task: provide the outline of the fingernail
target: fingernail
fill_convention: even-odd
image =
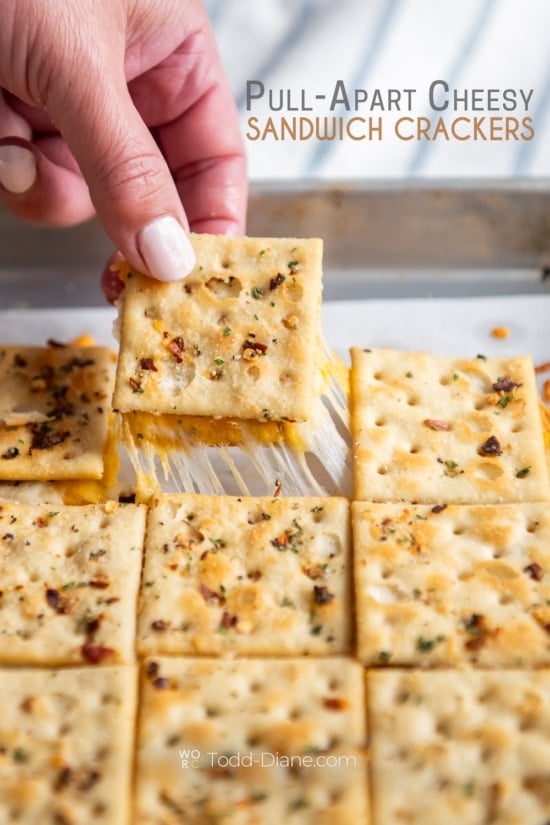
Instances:
[[[30,189],[36,180],[37,168],[36,161],[33,151],[18,145],[4,144],[0,146],[0,185],[9,192],[15,194],[20,194],[24,193]]]
[[[164,216],[153,221],[144,227],[138,235],[138,241],[139,249],[145,261],[152,276],[162,281],[175,281],[183,278],[190,273],[195,264],[195,255],[190,241],[181,224],[174,218],[170,216]]]

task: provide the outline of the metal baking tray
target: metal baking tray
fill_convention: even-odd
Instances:
[[[248,224],[249,235],[309,237],[322,237],[325,244],[324,274],[325,300],[378,298],[443,297],[524,294],[550,294],[550,179],[546,180],[454,181],[420,182],[405,181],[345,183],[291,182],[253,184],[251,191]],[[102,306],[104,302],[97,279],[113,246],[96,219],[71,229],[45,229],[28,226],[0,209],[0,309]]]

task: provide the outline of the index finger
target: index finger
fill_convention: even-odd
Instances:
[[[230,89],[223,72],[212,33],[209,27],[192,34],[170,58],[170,72],[173,82],[182,85],[176,97],[179,114],[169,122],[155,126],[153,132],[174,178],[192,230],[197,232],[244,234],[248,188],[244,148],[237,111]],[[129,85],[146,83],[146,76]]]

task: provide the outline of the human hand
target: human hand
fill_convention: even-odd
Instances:
[[[183,227],[198,232],[243,233],[246,207],[246,177],[243,147],[235,106],[222,69],[205,9],[198,0],[1,0],[0,41],[0,149],[0,199],[19,217],[47,226],[70,226],[97,214],[117,248],[132,265],[162,280],[175,280],[187,274],[194,264],[194,254]]]

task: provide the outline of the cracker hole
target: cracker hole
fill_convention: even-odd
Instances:
[[[210,278],[205,284],[206,288],[217,297],[221,299],[232,298],[238,297],[242,289],[242,282],[237,278],[230,276],[229,278],[225,279],[214,277]]]
[[[474,471],[474,475],[478,478],[490,481],[495,481],[503,475],[503,470],[501,466],[489,461],[478,463]]]
[[[300,302],[303,297],[303,287],[297,283],[289,283],[285,291],[286,296],[290,301],[295,302]]]
[[[250,683],[249,689],[251,693],[257,693],[261,691],[263,686],[261,682],[259,681],[254,681]]]
[[[381,578],[385,580],[391,577],[392,573],[392,569],[388,567],[389,568],[383,568],[381,574]]]
[[[464,534],[465,530],[466,529],[460,526],[455,526],[452,531],[453,535],[458,536]]]
[[[329,680],[328,685],[328,690],[333,692],[339,690],[341,686],[341,682],[338,678],[334,677]]]
[[[231,260],[227,258],[226,258],[222,261],[221,265],[223,269],[227,269],[232,268],[233,264]]]
[[[247,371],[247,375],[253,380],[256,381],[260,378],[261,374],[260,368],[256,365],[251,365],[253,366],[248,367],[246,373]]]
[[[479,400],[481,401],[476,402],[474,406],[475,411],[480,411],[485,409],[486,407],[486,402],[483,400]]]
[[[302,710],[299,708],[294,708],[290,710],[289,715],[289,719],[293,721],[295,721],[301,718],[303,714]]]
[[[40,573],[34,572],[36,573],[32,573],[29,577],[29,581],[32,583],[35,583],[43,580],[43,575],[38,574]]]
[[[387,424],[386,419],[382,418],[378,418],[377,420],[376,418],[375,425],[377,427],[383,427]]]
[[[157,320],[161,319],[162,315],[160,308],[153,306],[148,306],[144,311],[144,317],[153,320]]]
[[[195,378],[196,374],[196,369],[194,363],[183,363],[178,365],[174,371],[175,380],[171,380],[168,385],[170,396],[178,396],[183,389],[190,385]]]
[[[421,448],[417,445],[412,445],[409,450],[410,454],[417,454],[419,453]]]
[[[513,426],[511,430],[512,433],[518,433],[523,431],[525,427],[519,424],[517,424]]]
[[[450,383],[450,378],[447,376],[442,376],[439,381],[440,385],[445,386],[449,385]]]
[[[385,475],[389,472],[388,471],[387,467],[382,465],[383,466],[379,466],[377,470],[378,475],[384,476]]]
[[[441,736],[445,738],[450,738],[451,734],[452,726],[450,720],[443,719],[445,720],[439,720],[436,726],[436,732]]]
[[[407,400],[407,404],[412,407],[417,406],[419,402],[419,400],[418,396],[410,396]]]
[[[482,748],[480,756],[482,764],[488,762],[493,758],[495,754],[495,750],[491,747],[486,746]]]
[[[340,790],[334,790],[330,792],[329,798],[330,804],[334,805],[339,803],[342,801],[343,797],[343,792]]]
[[[526,529],[528,533],[534,534],[537,530],[539,526],[539,522],[533,522],[528,525]]]
[[[382,380],[383,378],[383,373],[379,371],[373,373],[373,378],[378,381]]]
[[[499,604],[504,606],[510,604],[514,601],[514,599],[512,595],[508,593],[504,593],[500,595],[499,600]]]
[[[260,744],[261,740],[261,737],[257,734],[253,735],[251,735],[246,738],[246,742],[249,747],[256,747]]]
[[[295,382],[295,375],[289,372],[283,372],[279,377],[279,382],[284,385],[289,384]]]

